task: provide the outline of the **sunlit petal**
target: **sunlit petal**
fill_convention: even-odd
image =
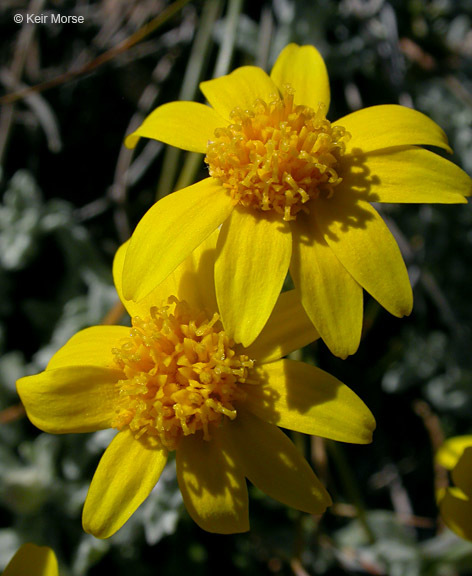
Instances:
[[[200,88],[208,101],[218,114],[225,118],[229,122],[231,119],[231,112],[238,107],[245,110],[251,107],[257,99],[261,99],[266,102],[270,102],[279,95],[277,88],[266,72],[260,68],[252,66],[243,66],[222,77],[200,83]]]
[[[245,350],[245,354],[259,362],[270,362],[278,359],[316,340],[319,335],[303,308],[298,291],[292,290],[280,294],[273,311],[257,339]]]
[[[371,442],[375,421],[370,411],[360,398],[344,384],[326,372],[312,365],[286,359],[263,365],[256,370],[262,386],[254,385],[243,385],[248,395],[245,406],[261,419],[284,428],[345,442],[365,444]]]
[[[203,242],[162,282],[146,296],[138,302],[124,299],[122,287],[123,270],[126,253],[129,241],[120,246],[115,256],[113,264],[113,273],[115,285],[118,293],[130,316],[148,317],[151,307],[161,305],[169,296],[174,295],[185,301],[192,306],[206,311],[210,316],[217,310],[216,297],[214,285],[214,265],[218,230],[216,230]]]
[[[188,436],[183,438],[176,453],[177,471],[178,481],[187,510],[195,522],[205,530],[225,534],[244,532],[249,529],[248,510],[248,497],[246,484],[243,471],[238,467],[234,457],[229,448],[224,444],[215,430],[210,441],[204,441],[201,436]]]
[[[322,514],[331,502],[330,496],[299,451],[282,431],[276,426],[263,421],[251,414],[240,409],[237,418],[226,427],[227,434],[236,453],[246,476],[254,485],[271,497],[293,508],[313,514]]]
[[[332,124],[342,126],[351,134],[351,138],[347,144],[346,149],[347,154],[357,149],[364,153],[376,150],[398,146],[425,145],[436,146],[452,152],[444,132],[434,121],[418,111],[400,105],[379,105],[361,109],[339,119]]]
[[[436,462],[440,465],[449,470],[452,470],[456,465],[466,448],[472,446],[472,435],[461,435],[463,436],[458,436],[447,439],[441,446],[436,454]]]
[[[125,338],[129,333],[129,328],[122,326],[94,326],[80,331],[73,336],[68,342],[53,355],[47,367],[48,370],[84,365],[111,369],[116,371],[116,366],[112,352],[113,348],[119,345],[121,339]]]
[[[128,148],[134,148],[141,137],[151,138],[185,150],[202,153],[206,152],[208,142],[213,136],[215,129],[222,126],[226,123],[211,107],[199,103],[178,101],[165,104],[154,110],[144,121],[141,126],[126,138],[125,143]]]
[[[115,384],[124,375],[121,371],[86,365],[78,365],[49,370],[36,375],[21,378],[17,382],[17,391],[25,407],[28,417],[35,426],[44,431],[51,433],[70,433],[89,432],[110,427],[115,414],[118,391]]]
[[[361,287],[340,262],[319,231],[312,211],[308,217],[299,217],[293,227],[294,246],[290,271],[295,285],[299,290],[302,303],[308,315],[326,344],[334,355],[344,358],[355,353],[360,343],[363,314],[363,292]]]
[[[405,265],[397,243],[377,211],[367,202],[360,201],[356,202],[346,194],[335,194],[331,199],[318,201],[315,212],[316,222],[323,237],[341,263],[359,284],[368,292],[388,311],[399,318],[411,313],[413,302],[412,290]]]
[[[144,216],[139,223],[132,237],[126,253],[123,274],[123,294],[126,299],[138,301],[144,297],[163,281],[168,275],[228,217],[233,209],[233,204],[228,194],[213,179],[209,178],[194,185],[168,195],[154,205]]]
[[[272,216],[255,215],[247,210],[236,208],[222,228],[218,240],[215,273],[216,292],[219,308],[225,328],[236,342],[240,342],[247,347],[257,338],[271,313],[279,295],[288,270],[291,254],[291,230],[289,225]]]
[[[467,203],[465,196],[470,196],[472,192],[472,181],[466,173],[453,163],[430,151],[419,148],[390,148],[375,153],[344,156],[340,163],[340,173],[343,178],[342,184],[336,189],[336,193],[356,193],[356,191],[367,190],[371,201],[390,203]]]
[[[41,547],[31,543],[27,543],[22,545],[8,564],[3,572],[3,576],[59,576],[57,559],[52,549],[48,547]]]
[[[295,91],[295,103],[310,107],[316,110],[321,103],[327,112],[330,104],[330,90],[328,74],[323,58],[313,45],[299,46],[293,43],[286,46],[279,55],[271,72],[271,78],[281,91],[288,83]]]
[[[167,460],[167,450],[160,448],[151,448],[146,444],[135,439],[128,430],[117,434],[102,456],[91,483],[83,510],[83,524],[84,530],[98,538],[108,538],[120,529],[123,525],[147,497],[159,479]]]

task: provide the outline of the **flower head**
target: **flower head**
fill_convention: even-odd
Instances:
[[[449,438],[440,448],[436,456],[436,462],[451,472],[451,476],[454,486],[445,489],[441,489],[437,495],[441,516],[448,527],[461,537],[472,541],[472,435]]]
[[[173,102],[159,106],[125,142],[132,148],[141,137],[153,138],[184,149],[204,153],[210,177],[162,199],[147,212],[133,234],[125,265],[124,296],[138,301],[166,278],[178,264],[215,229],[221,225],[215,268],[216,293],[223,325],[237,341],[248,346],[255,340],[270,315],[288,271],[301,297],[302,305],[324,341],[335,355],[344,357],[355,352],[359,344],[363,317],[363,288],[387,310],[399,318],[412,310],[412,291],[401,253],[394,239],[372,202],[404,202],[464,203],[472,190],[471,178],[458,167],[421,145],[450,150],[445,134],[433,121],[417,111],[397,105],[376,106],[357,111],[331,123],[326,116],[331,98],[325,63],[314,47],[290,44],[281,52],[269,76],[261,68],[244,66],[228,75],[202,83],[200,88],[211,106],[190,102]]]
[[[175,450],[179,485],[189,513],[200,526],[212,532],[240,532],[249,529],[246,478],[275,499],[308,513],[322,513],[331,500],[309,465],[279,427],[348,442],[370,443],[375,423],[370,411],[349,388],[319,368],[281,357],[319,337],[293,291],[282,293],[266,326],[251,346],[243,348],[222,325],[216,300],[213,273],[218,232],[213,233],[171,275],[138,304],[122,298],[122,274],[127,245],[118,250],[114,265],[115,285],[132,319],[132,326],[98,326],[82,330],[54,355],[44,372],[20,379],[16,385],[29,417],[38,428],[51,433],[88,432],[111,427],[118,431],[99,463],[84,506],[83,521],[85,530],[98,537],[107,538],[122,526],[155,486],[171,452]]]

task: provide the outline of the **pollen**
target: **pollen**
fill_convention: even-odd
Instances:
[[[321,196],[331,197],[335,188],[342,180],[337,170],[338,161],[345,151],[345,145],[351,136],[342,126],[334,126],[326,119],[324,107],[320,105],[317,110],[301,105],[294,106],[294,91],[287,85],[282,98],[277,94],[269,104],[258,98],[249,110],[234,109],[231,114],[232,125],[215,130],[215,139],[209,142],[205,161],[209,167],[209,174],[228,189],[235,203],[254,210],[275,211],[286,221],[295,220],[299,211],[309,212],[308,202]]]
[[[152,307],[147,318],[133,317],[129,336],[121,342],[121,346],[112,350],[115,361],[126,377],[118,382],[120,400],[112,426],[120,430],[128,427],[136,437],[171,450],[175,449],[182,437],[201,431],[204,440],[211,440],[211,427],[220,425],[224,418],[235,419],[237,415],[236,404],[245,400],[245,394],[239,384],[246,383],[254,361],[234,350],[234,341],[224,332],[218,313],[209,320],[205,313],[195,311],[185,302],[171,296],[162,308]]]

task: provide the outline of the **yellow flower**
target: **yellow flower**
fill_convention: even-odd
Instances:
[[[371,202],[409,202],[464,203],[472,188],[470,177],[456,166],[419,145],[435,146],[451,152],[444,132],[422,113],[397,105],[381,105],[357,111],[331,123],[326,118],[330,100],[329,80],[323,59],[314,47],[290,44],[281,52],[269,76],[261,68],[244,66],[229,75],[201,83],[200,88],[211,106],[192,102],[173,102],[159,106],[125,142],[132,148],[141,137],[153,138],[186,150],[204,153],[211,177],[161,199],[146,213],[133,234],[125,266],[124,292],[127,299],[139,300],[164,279],[178,264],[216,228],[222,224],[215,273],[217,298],[224,325],[238,342],[248,346],[258,335],[270,314],[289,269],[303,306],[320,335],[333,353],[343,358],[357,350],[362,329],[364,288],[391,314],[400,317],[412,311],[412,293],[406,268],[395,240]]]
[[[278,426],[345,442],[370,443],[375,422],[366,405],[346,386],[319,368],[282,357],[318,337],[293,291],[282,293],[266,326],[253,344],[247,348],[235,343],[230,332],[223,330],[216,302],[213,273],[217,230],[157,288],[139,303],[123,300],[121,279],[127,245],[122,246],[115,257],[114,274],[117,289],[132,319],[132,326],[98,326],[82,330],[54,355],[44,372],[20,379],[16,385],[29,417],[38,428],[50,433],[79,433],[114,427],[119,430],[101,459],[89,490],[83,513],[83,529],[102,539],[110,536],[124,524],[155,486],[171,451],[176,450],[177,475],[184,502],[192,518],[205,530],[223,533],[243,532],[249,529],[246,478],[269,495],[287,505],[315,515],[323,512],[331,502],[328,494],[300,453]]]
[[[4,571],[2,576],[59,576],[57,559],[52,549],[48,547],[40,547],[31,543],[27,543],[22,545],[10,561]]]
[[[451,471],[451,476],[454,486],[441,490],[437,496],[441,515],[446,525],[462,538],[472,541],[472,434],[448,439],[437,452],[436,459],[438,464]]]

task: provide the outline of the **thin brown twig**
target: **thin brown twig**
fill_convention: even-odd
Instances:
[[[4,425],[17,420],[25,416],[26,413],[23,404],[20,403],[9,407],[1,411],[0,412],[0,425]]]
[[[89,73],[123,53],[139,42],[158,28],[184,7],[191,0],[177,0],[161,13],[148,23],[129,37],[121,42],[116,46],[108,50],[90,62],[88,62],[77,69],[68,71],[58,76],[40,83],[6,95],[0,98],[0,105],[10,104],[24,97],[31,92],[41,92],[59,85],[79,76]]]

